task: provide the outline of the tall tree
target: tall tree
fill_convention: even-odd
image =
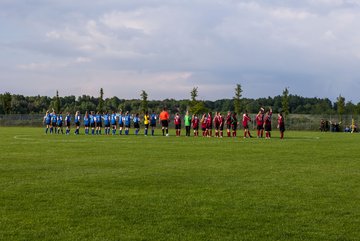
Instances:
[[[290,114],[289,113],[289,91],[287,87],[286,87],[283,92],[282,99],[282,112],[286,115]]]
[[[233,99],[234,99],[234,109],[237,114],[239,114],[241,111],[241,101],[242,93],[242,89],[240,84],[237,84],[235,90],[235,95]]]
[[[189,111],[194,114],[197,114],[204,109],[204,103],[200,104],[197,99],[198,95],[198,87],[193,87],[193,88],[190,93],[191,98],[190,101]]]
[[[345,98],[340,95],[339,96],[337,99],[337,110],[339,117],[339,121],[342,121],[342,117],[345,111]]]
[[[2,95],[2,99],[1,102],[2,100],[3,109],[5,113],[6,114],[10,114],[11,112],[11,105],[12,97],[10,93],[8,92],[7,92]]]
[[[98,108],[97,108],[99,112],[102,112],[104,108],[104,101],[103,97],[104,95],[103,88],[100,88],[100,95],[98,99]]]
[[[54,102],[54,108],[57,114],[58,112],[59,114],[61,107],[61,103],[58,90],[56,92],[56,96]]]
[[[198,87],[193,87],[192,91],[190,92],[191,96],[191,101],[192,103],[196,103],[198,95]]]
[[[148,112],[148,95],[145,90],[142,90],[141,95],[140,93],[141,99],[141,109],[144,114],[147,110]]]

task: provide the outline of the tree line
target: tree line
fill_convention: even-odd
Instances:
[[[7,92],[0,95],[0,114],[40,114],[52,109],[64,113],[68,112],[73,113],[79,111],[83,113],[90,110],[99,111],[128,111],[134,113],[142,113],[147,110],[150,111],[160,112],[165,105],[171,113],[180,112],[184,112],[189,109],[191,113],[201,113],[211,111],[219,111],[224,113],[228,111],[234,111],[240,113],[246,110],[250,113],[257,113],[260,107],[272,107],[275,112],[283,111],[286,114],[305,114],[352,115],[360,115],[360,103],[355,104],[350,101],[346,102],[345,98],[340,95],[334,103],[329,98],[309,98],[296,95],[290,94],[288,88],[285,88],[282,94],[274,97],[259,98],[255,99],[249,98],[242,98],[242,89],[240,84],[237,84],[232,98],[222,99],[212,101],[198,99],[198,88],[194,87],[189,93],[189,99],[177,100],[173,99],[155,100],[149,100],[148,95],[145,90],[140,91],[138,99],[123,99],[116,96],[104,99],[104,92],[101,87],[98,97],[83,95],[77,97],[73,95],[60,97],[57,90],[54,97],[44,96],[24,96]]]

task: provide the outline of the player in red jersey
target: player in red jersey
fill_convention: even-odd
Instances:
[[[231,120],[232,116],[230,111],[228,111],[228,113],[226,117],[227,132],[227,136],[230,137],[231,137],[231,126],[232,122]]]
[[[207,122],[207,118],[206,113],[204,114],[203,115],[200,122],[201,122],[202,134],[203,137],[207,136],[206,135]]]
[[[284,118],[282,113],[280,112],[278,115],[278,123],[277,128],[279,129],[280,133],[280,139],[283,139],[284,138],[285,126]]]
[[[237,133],[237,127],[238,123],[237,116],[236,112],[234,112],[231,117],[231,122],[232,132],[233,130],[232,135],[234,137],[236,137]]]
[[[257,130],[257,136],[258,138],[262,138],[263,137],[264,127],[264,116],[263,112],[264,110],[262,107],[256,116]]]
[[[223,135],[223,132],[225,120],[221,113],[219,112],[220,127],[219,130],[220,128],[220,136],[222,139]]]
[[[213,121],[212,117],[212,113],[210,112],[209,112],[207,117],[206,128],[206,136],[208,137],[212,137]]]
[[[196,136],[197,137],[199,133],[199,123],[200,121],[197,115],[194,114],[192,117],[192,125],[194,132],[194,136]]]
[[[176,132],[176,136],[180,136],[181,130],[181,119],[179,113],[176,113],[175,118],[174,116],[174,121]]]
[[[264,119],[264,126],[266,137],[266,139],[270,139],[271,137],[271,132],[272,128],[271,124],[272,114],[272,108],[270,108],[266,113]]]
[[[219,130],[220,132],[220,119],[219,112],[216,112],[213,120],[215,127],[215,137],[220,137]]]
[[[248,114],[246,110],[244,114],[243,113],[243,118],[242,123],[244,130],[244,138],[247,138],[247,134],[250,138],[252,137],[250,133],[248,124],[251,119]]]

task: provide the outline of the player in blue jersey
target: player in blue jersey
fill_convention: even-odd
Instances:
[[[51,124],[51,115],[49,111],[46,111],[46,113],[43,119],[43,122],[46,126],[45,133],[47,134]]]
[[[132,117],[128,111],[127,111],[124,118],[125,130],[125,135],[128,135],[129,133],[131,123]]]
[[[90,121],[91,133],[93,136],[95,133],[95,119],[96,119],[94,111],[91,111],[89,117]]]
[[[122,113],[122,112],[121,110],[118,116],[119,130],[119,134],[122,135],[122,131],[124,127],[124,117]]]
[[[90,119],[88,111],[86,111],[83,119],[84,123],[85,130],[85,134],[88,135],[89,133]]]
[[[100,113],[101,112],[97,112],[96,117],[95,115],[96,130],[96,135],[101,135],[102,123],[102,117]]]
[[[57,116],[55,111],[53,109],[53,111],[51,115],[51,121],[50,130],[50,134],[54,133],[55,132],[56,134],[57,120]]]
[[[115,111],[113,111],[111,117],[112,134],[113,135],[117,134],[116,133],[117,125],[117,115]]]
[[[140,128],[140,122],[139,113],[136,113],[135,117],[133,119],[134,127],[135,131],[135,135],[138,135]]]
[[[57,134],[60,134],[60,130],[62,134],[64,134],[63,131],[63,118],[62,113],[61,111],[57,117]]]
[[[156,111],[153,111],[150,117],[150,123],[151,131],[151,135],[154,136],[154,132],[156,127],[157,117],[156,113],[154,112]]]
[[[81,119],[80,112],[78,111],[76,111],[75,118],[75,120],[74,120],[76,128],[75,133],[77,135],[79,135],[80,123]]]
[[[102,118],[104,122],[105,130],[105,135],[110,135],[110,117],[108,113],[109,112],[104,112]]]
[[[67,112],[65,119],[66,131],[66,135],[69,135],[71,126],[71,117],[70,112]]]

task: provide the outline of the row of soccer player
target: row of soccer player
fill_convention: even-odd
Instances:
[[[91,134],[102,134],[101,132],[104,125],[105,134],[110,135],[110,127],[112,127],[112,132],[115,136],[117,128],[118,124],[120,128],[120,135],[124,129],[125,135],[129,134],[129,130],[132,123],[137,131],[136,134],[138,134],[140,129],[140,119],[139,114],[132,115],[127,111],[124,116],[121,112],[119,113],[114,112],[111,114],[105,111],[102,115],[100,112],[95,113],[94,111],[88,112],[85,113],[83,118],[81,118],[80,112],[76,111],[74,118],[74,123],[76,127],[75,134],[79,134],[81,122],[83,121],[83,124],[85,128],[85,134],[90,134],[90,128],[91,130]],[[72,122],[72,115],[68,112],[64,119],[62,113],[57,114],[54,110],[51,112],[47,111],[44,117],[43,122],[46,126],[45,133],[51,132],[49,134],[55,133],[60,134],[60,132],[64,134],[63,130],[63,126],[67,127],[66,128],[66,134],[70,134],[70,130]],[[156,114],[152,113],[152,119],[156,121]]]
[[[140,133],[140,124],[144,123],[144,135],[148,135],[149,128],[151,131],[151,135],[154,135],[157,123],[161,124],[162,134],[167,136],[170,120],[170,116],[165,108],[158,116],[154,111],[150,115],[147,111],[141,121],[139,113],[133,115],[128,112],[124,114],[122,112],[109,114],[108,112],[101,113],[90,112],[86,112],[82,119],[79,112],[75,112],[74,121],[76,127],[75,134],[79,134],[81,122],[83,122],[85,130],[85,134],[90,134],[90,129],[92,135],[101,135],[103,127],[106,135],[110,135],[110,131],[115,136],[119,127],[119,135],[123,134],[128,135],[132,125],[135,130],[134,134],[137,135]],[[187,111],[183,119],[178,112],[176,113],[173,120],[176,132],[176,136],[181,136],[182,121],[184,123],[186,136],[190,136],[191,129],[192,127],[195,136],[199,136],[199,129],[201,128],[203,137],[211,137],[213,133],[213,128],[215,131],[215,137],[223,137],[224,126],[226,126],[227,137],[236,137],[239,123],[236,112],[229,112],[224,117],[221,112],[216,112],[213,118],[211,111],[200,116],[194,115],[190,116]],[[72,121],[70,113],[66,114],[64,121],[62,113],[56,114],[54,110],[52,114],[48,111],[44,117],[44,124],[46,124],[46,133],[52,133],[63,134],[63,123],[66,128],[66,134],[69,134]],[[272,117],[272,111],[271,107],[266,113],[262,107],[254,119],[257,126],[257,137],[263,137],[264,131],[267,139],[271,137]],[[249,128],[249,124],[252,120],[246,111],[242,116],[242,126],[244,130],[244,138],[252,137]],[[280,137],[283,138],[285,129],[285,125],[283,116],[280,112],[278,115],[278,127],[280,131]]]

